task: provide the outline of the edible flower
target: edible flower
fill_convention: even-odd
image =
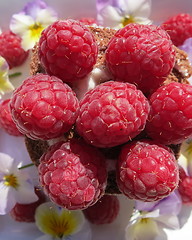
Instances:
[[[180,198],[177,193],[172,193],[171,195],[164,199],[160,201],[151,203],[136,201],[134,214],[133,214],[129,224],[126,229],[126,240],[148,240],[155,239],[155,237],[160,236],[164,234],[163,229],[165,227],[173,229],[179,229],[179,224],[178,215],[181,209],[182,203]]]
[[[8,154],[0,152],[0,157],[0,209],[0,215],[4,215],[10,212],[13,207],[14,207],[16,203],[24,204],[28,204],[34,202],[38,200],[38,198],[34,191],[34,186],[31,179],[30,178],[28,173],[25,168],[21,170],[19,169],[21,166],[21,162],[19,162],[8,155]]]
[[[189,176],[192,176],[192,139],[188,138],[190,139],[188,139],[182,143],[180,152],[180,156],[178,160],[181,166],[184,167],[186,171]]]
[[[97,13],[97,19],[99,24],[103,26],[118,29],[123,27],[130,23],[149,24],[151,24],[151,22],[148,17],[149,17],[151,9],[151,0],[98,0],[96,1]]]
[[[8,74],[9,68],[8,64],[4,58],[0,56],[0,100],[1,98],[1,94],[2,96],[5,92],[9,92],[15,89],[14,88],[14,87],[9,80],[9,76]]]
[[[42,31],[45,28],[49,25],[57,20],[57,15],[55,11],[51,8],[47,6],[45,2],[41,0],[34,0],[34,1],[27,3],[23,10],[19,13],[13,15],[10,24],[10,28],[12,32],[19,35],[22,39],[22,40],[21,44],[24,50],[28,50],[32,48],[39,39]]]
[[[47,202],[42,204],[37,208],[35,215],[35,220],[36,224],[40,231],[42,231],[45,235],[42,236],[35,240],[54,240],[58,239],[63,240],[71,240],[76,239],[81,240],[91,240],[91,233],[89,225],[85,224],[85,220],[82,211],[74,210],[75,211],[70,211],[60,207],[56,205],[51,202]]]

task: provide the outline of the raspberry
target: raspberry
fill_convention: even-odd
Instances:
[[[90,207],[89,207],[83,211],[83,212],[85,216],[91,223],[96,224],[109,224],[113,222],[116,218],[119,212],[119,209],[120,207],[118,198],[116,196],[108,195],[104,195],[97,203]]]
[[[84,97],[80,102],[80,112],[76,123],[77,131],[88,143],[98,147],[111,147],[119,145],[126,142],[130,140],[140,133],[144,128],[149,111],[149,104],[147,100],[141,91],[136,89],[134,85],[127,83],[116,82],[112,81],[108,81],[87,92]]]
[[[0,55],[4,58],[5,58],[8,64],[10,69],[17,66],[21,65],[26,59],[28,56],[29,51],[24,51],[24,50],[21,46],[21,38],[13,33],[9,31],[6,31],[1,34],[0,35]]]
[[[161,87],[155,92],[151,95],[150,101],[151,105],[151,110],[146,126],[146,131],[149,136],[154,139],[164,144],[178,144],[182,142],[192,134],[192,86],[184,84],[173,82]]]
[[[136,141],[131,144],[127,144],[122,148],[118,162],[117,173],[117,183],[121,192],[131,199],[135,199],[148,202],[152,201],[156,201],[161,199],[167,196],[177,187],[179,179],[179,172],[177,163],[173,153],[167,148],[152,141]]]
[[[188,176],[185,176],[187,177],[183,178],[180,180],[178,190],[179,192],[183,203],[192,205],[192,177]]]
[[[40,177],[40,182],[42,185],[46,194],[49,196],[52,201],[61,206],[71,210],[88,208],[87,207],[94,204],[101,198],[104,193],[106,187],[107,181],[107,175],[105,163],[104,159],[100,152],[95,148],[86,144],[83,140],[78,140],[74,139],[65,143],[61,142],[57,143],[51,146],[47,153],[42,156],[40,160],[40,164],[38,168]]]
[[[117,31],[113,38],[109,42],[108,47],[106,51],[106,62],[107,66],[115,78],[117,80],[129,82],[134,84],[141,90],[146,93],[160,86],[165,79],[171,71],[174,65],[175,61],[175,52],[172,43],[168,34],[163,30],[159,27],[152,25],[129,24],[121,29]]]
[[[39,56],[41,63],[45,69],[48,74],[57,76],[65,82],[72,82],[76,80],[80,79],[87,75],[92,70],[97,58],[98,49],[95,38],[89,30],[89,29],[79,22],[74,20],[61,20],[54,23],[47,28],[42,33],[39,43]]]
[[[50,139],[58,137],[62,135],[70,129],[74,123],[76,119],[78,112],[79,104],[74,92],[73,92],[69,86],[56,77],[43,74],[37,74],[36,76],[28,77],[19,88],[14,91],[10,104],[13,119],[17,126],[20,132],[21,132],[30,138],[35,140],[38,139]]]
[[[13,219],[20,222],[35,222],[35,217],[34,219],[36,209],[37,207],[46,201],[45,195],[40,190],[36,189],[35,188],[35,193],[36,193],[39,199],[35,202],[30,204],[22,204],[16,203],[16,204],[12,210],[11,210],[10,214]]]
[[[192,16],[188,15],[190,14],[180,13],[182,14],[179,14],[170,18],[161,25],[162,28],[167,31],[174,45],[178,46],[183,44],[186,39],[192,37]]]
[[[84,18],[80,18],[79,21],[80,22],[85,25],[92,25],[97,24],[97,23],[96,19],[89,17],[82,17]]]
[[[11,99],[9,99],[2,101],[0,104],[0,126],[9,134],[15,136],[22,136],[22,134],[20,133],[12,119],[12,118],[9,106],[10,100]]]

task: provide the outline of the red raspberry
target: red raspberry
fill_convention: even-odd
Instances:
[[[186,178],[183,178],[180,180],[178,190],[181,196],[182,201],[183,203],[192,205],[192,177],[188,176],[184,177]]]
[[[35,188],[35,193],[36,193],[39,199],[35,202],[30,204],[22,204],[16,203],[16,204],[12,210],[11,210],[10,214],[13,219],[20,222],[35,222],[35,217],[34,219],[36,209],[37,207],[46,201],[45,195],[40,190],[36,189]]]
[[[117,80],[133,83],[141,90],[146,93],[160,86],[161,84],[166,78],[171,71],[174,65],[175,61],[175,52],[172,43],[168,34],[163,30],[159,27],[152,25],[129,24],[121,29],[117,31],[113,38],[109,42],[108,47],[106,51],[106,62],[107,66],[116,79]]]
[[[24,50],[21,46],[21,38],[13,33],[9,31],[7,31],[0,34],[0,54],[3,58],[7,59],[6,60],[9,65],[10,69],[17,66],[21,65],[26,59],[28,55],[29,52]]]
[[[45,192],[50,198],[52,201],[61,206],[71,210],[78,209],[82,209],[86,208],[91,205],[95,204],[99,198],[103,195],[106,187],[107,181],[107,175],[105,163],[104,159],[100,152],[95,148],[86,144],[83,140],[76,140],[74,139],[70,141],[65,143],[61,142],[55,144],[51,146],[47,153],[42,156],[40,160],[40,164],[38,168],[40,177],[40,182],[44,188]]]
[[[162,28],[167,31],[167,32],[171,38],[172,41],[174,45],[178,46],[183,44],[186,39],[192,37],[192,16],[188,14],[180,13],[182,14],[179,14],[170,18],[161,25]]]
[[[47,28],[42,33],[39,43],[39,56],[41,63],[45,69],[48,74],[56,76],[60,78],[65,82],[72,82],[85,76],[92,70],[93,66],[96,62],[98,50],[97,43],[89,29],[79,22],[74,20],[61,20],[54,23]]]
[[[70,129],[74,123],[76,119],[78,112],[79,104],[74,92],[73,92],[69,86],[56,77],[43,74],[38,74],[38,75],[27,78],[19,88],[14,91],[10,104],[13,119],[17,126],[19,130],[30,138],[35,140],[38,139],[50,139],[58,137],[62,135]]]
[[[109,224],[113,222],[116,218],[119,212],[119,209],[120,207],[118,198],[115,196],[109,195],[105,195],[95,204],[93,206],[89,207],[83,211],[83,212],[85,216],[91,223],[96,224]]]
[[[149,136],[154,139],[164,144],[178,144],[182,142],[192,134],[192,86],[184,84],[173,82],[169,84],[161,87],[157,91],[152,94],[150,100],[151,106],[151,110],[148,121],[146,125],[146,131]]]
[[[112,147],[126,142],[130,140],[140,133],[144,128],[149,111],[149,104],[147,100],[141,91],[136,89],[134,85],[127,83],[116,82],[112,81],[108,81],[87,92],[84,97],[80,102],[80,111],[79,115],[77,119],[76,125],[78,133],[89,143],[95,146],[100,147]]]
[[[20,133],[12,119],[12,118],[9,106],[10,100],[11,99],[9,99],[2,101],[0,104],[0,126],[9,134],[15,136],[22,136],[22,134]]]
[[[167,196],[177,187],[179,179],[179,172],[177,163],[173,153],[167,148],[162,145],[157,144],[151,141],[139,141],[128,144],[123,147],[119,158],[117,170],[117,181],[120,191],[124,194],[131,199],[135,199],[145,201],[147,202],[159,200]]]
[[[96,19],[89,17],[83,17],[85,18],[80,18],[79,20],[82,24],[87,25],[92,25],[97,24],[97,23]]]

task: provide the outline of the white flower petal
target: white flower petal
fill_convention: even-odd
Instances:
[[[36,240],[52,240],[54,239],[50,236],[48,235],[45,235],[41,236],[35,239]]]
[[[15,33],[16,34],[20,35],[22,37],[29,28],[31,26],[34,24],[34,21],[32,17],[24,14],[14,14],[12,17],[11,21],[10,26],[11,31]]]
[[[0,172],[7,173],[9,173],[11,168],[12,168],[12,167],[14,163],[14,159],[9,156],[8,154],[2,153],[0,151]]]
[[[118,26],[122,22],[123,18],[118,11],[118,9],[111,6],[107,6],[101,10],[99,15],[98,16],[98,20],[99,24],[100,24],[106,27],[110,27],[114,28]]]
[[[139,17],[148,18],[150,14],[151,10],[151,0],[124,0],[125,12],[126,14],[131,15],[137,17]]]
[[[54,13],[51,9],[47,8],[49,9],[43,9],[39,11],[38,10],[36,21],[37,22],[41,24],[46,27],[57,20],[57,18],[54,14]]]
[[[162,224],[169,228],[174,229],[179,229],[180,227],[180,225],[178,217],[173,215],[162,215],[160,216],[155,220],[162,223],[164,223]]]
[[[135,22],[141,24],[148,25],[152,24],[152,21],[150,19],[141,17],[135,17],[134,20]]]
[[[33,37],[31,31],[29,30],[25,32],[22,37],[22,43],[21,41],[22,48],[26,51],[33,48],[36,43],[39,39],[39,37]]]
[[[129,226],[126,228],[126,232],[125,234],[126,240],[153,240],[159,233],[159,231],[157,223],[151,219],[141,219],[141,220],[137,222],[133,225]]]
[[[27,182],[25,178],[25,181],[21,181],[21,177],[18,181],[19,182],[19,186],[16,193],[16,201],[21,204],[29,204],[37,201],[38,199],[37,195],[35,194],[34,187],[31,183]]]
[[[146,214],[142,214],[142,218],[156,218],[160,216],[160,212],[159,209],[157,209],[151,212],[147,212]]]
[[[90,226],[88,222],[86,220],[83,226],[79,232],[74,235],[73,236],[71,239],[72,240],[91,240],[92,238],[92,231]]]
[[[14,207],[16,203],[15,198],[15,189],[10,187],[5,186],[3,182],[0,182],[0,215],[4,215],[10,212],[13,207]]]
[[[24,140],[24,137],[12,136],[8,134],[4,131],[0,129],[0,152],[6,153],[7,154],[11,157],[14,158],[14,161],[17,162],[17,166],[21,161],[23,166],[24,165],[25,165],[32,162],[31,161],[28,152],[27,152]],[[10,147],[11,146],[13,147]]]

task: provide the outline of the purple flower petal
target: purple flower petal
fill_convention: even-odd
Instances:
[[[182,206],[182,202],[180,197],[178,193],[175,191],[167,197],[162,200],[158,202],[154,209],[159,209],[161,215],[178,215],[180,211]]]
[[[35,19],[39,10],[47,8],[47,4],[44,1],[40,0],[36,0],[32,1],[26,4],[24,8],[23,9],[24,14],[29,15],[34,19]]]
[[[135,204],[135,208],[140,211],[145,211],[149,212],[158,209],[160,210],[160,214],[163,215],[175,215],[179,214],[180,210],[181,210],[182,204],[180,197],[177,193],[176,191],[175,191],[167,197],[159,201],[153,202],[148,202],[136,201]]]
[[[185,51],[186,52],[187,52],[189,59],[189,60],[191,63],[192,65],[192,38],[187,38],[189,39],[186,39],[184,43],[182,44],[184,45],[179,46],[179,48]]]
[[[154,201],[156,202],[149,202],[135,201],[135,208],[140,211],[145,211],[149,212],[153,210],[157,204],[159,202]]]
[[[98,12],[106,6],[109,6],[110,5],[114,7],[121,8],[123,6],[124,0],[96,0],[96,7]]]

